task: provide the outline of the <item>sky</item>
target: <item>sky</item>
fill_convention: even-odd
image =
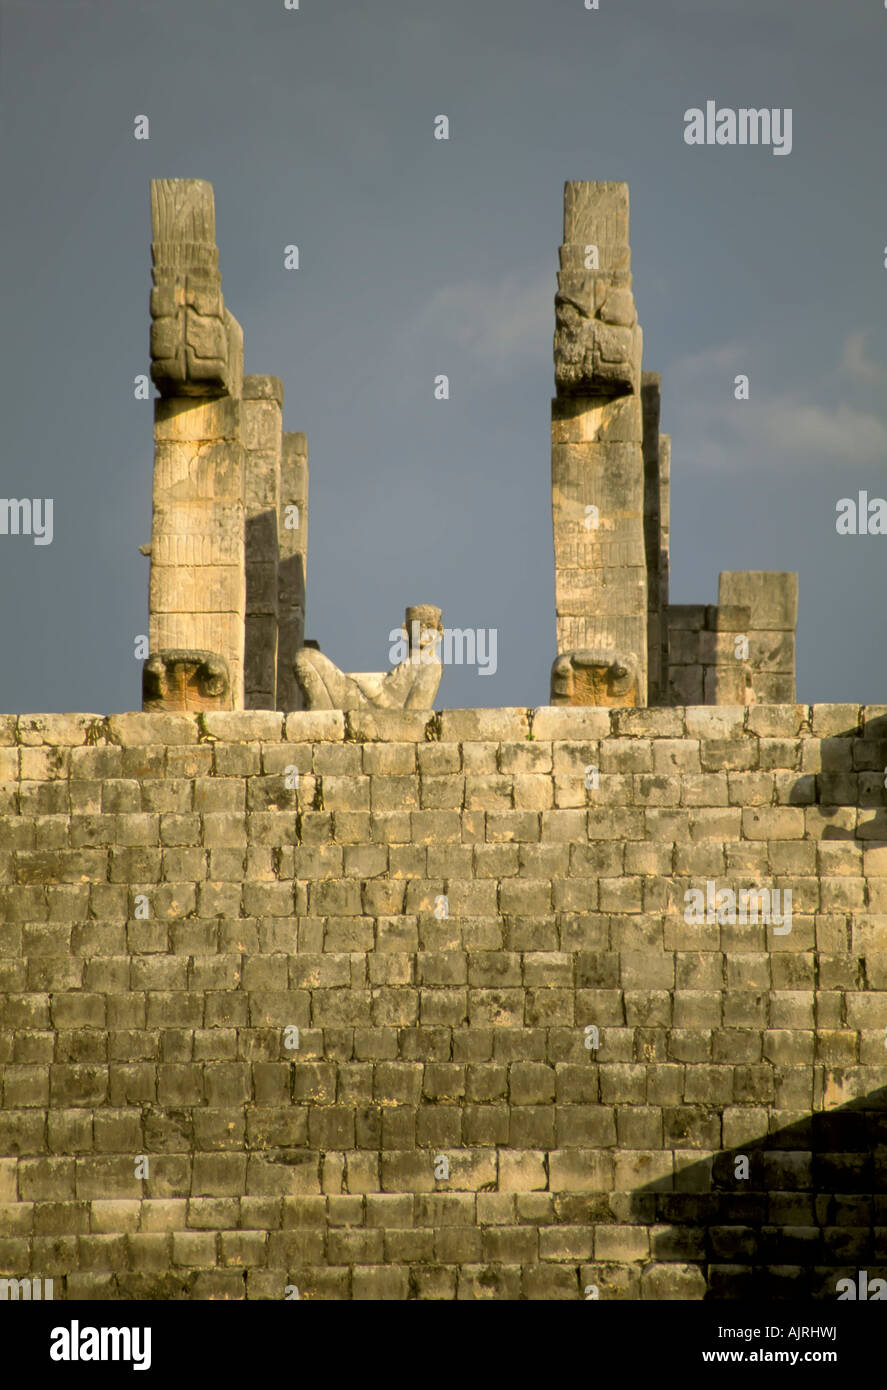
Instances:
[[[887,194],[882,113],[887,7],[868,0],[598,0],[426,0],[254,0],[0,0],[0,142],[3,248],[0,497],[53,498],[53,543],[0,534],[0,711],[114,711],[140,708],[139,635],[146,633],[152,470],[152,404],[134,397],[134,377],[149,370],[150,178],[199,177],[214,184],[223,295],[245,331],[246,370],[283,379],[285,428],[307,432],[310,470],[307,632],[343,670],[382,670],[407,604],[436,603],[448,627],[496,630],[496,673],[447,666],[435,707],[547,704],[555,640],[549,437],[555,287],[565,179],[625,180],[630,184],[632,265],[647,368],[663,375],[662,429],[672,435],[671,602],[715,603],[720,569],[798,570],[800,582],[797,673],[800,701],[887,702],[882,616],[887,536],[836,534],[836,505],[844,497],[887,495]],[[683,113],[710,100],[724,107],[792,108],[792,149],[686,145]],[[434,376],[449,376],[450,399],[435,400]],[[284,247],[299,245],[299,270],[284,269]],[[433,139],[437,115],[449,116],[450,140]],[[749,400],[734,399],[736,375],[749,376]],[[148,115],[150,139],[134,139],[135,118]]]

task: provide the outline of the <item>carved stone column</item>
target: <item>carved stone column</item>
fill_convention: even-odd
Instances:
[[[552,408],[552,497],[556,582],[557,651],[562,655],[581,650],[634,671],[635,704],[647,703],[648,602],[645,545],[645,490],[641,396],[642,337],[633,300],[628,233],[628,189],[626,183],[567,183],[564,201],[564,242],[560,254],[554,347],[556,394]],[[584,688],[591,694],[598,687],[589,682]]]
[[[278,566],[277,589],[278,618],[277,709],[296,710],[303,708],[303,697],[294,672],[295,657],[304,645],[308,524],[308,460],[306,436],[300,432],[284,432],[281,462],[278,525]]]
[[[244,451],[245,562],[246,566],[245,681],[245,708],[270,709],[276,708],[278,665],[278,520],[280,493],[283,387],[276,376],[245,376],[241,414],[242,439]]]
[[[221,657],[228,671],[233,708],[242,708],[245,612],[244,493],[243,454],[240,436],[240,396],[242,385],[242,331],[223,303],[215,235],[212,186],[199,180],[157,180],[152,182],[153,260],[151,375],[161,395],[155,403],[155,458],[151,555],[149,636],[151,652],[195,651]]]

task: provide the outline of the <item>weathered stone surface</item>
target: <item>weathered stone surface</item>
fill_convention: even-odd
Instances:
[[[391,710],[20,717],[23,743],[8,747],[15,798],[0,821],[0,969],[4,1048],[0,1118],[0,1233],[26,1269],[45,1256],[45,1241],[77,1240],[77,1268],[59,1272],[59,1295],[74,1296],[94,1277],[104,1298],[128,1298],[146,1268],[160,1281],[187,1270],[177,1297],[200,1298],[235,1269],[248,1297],[264,1297],[299,1264],[302,1295],[353,1298],[357,1273],[376,1292],[417,1290],[433,1256],[437,1298],[480,1289],[478,1259],[507,1270],[499,1296],[578,1296],[594,1281],[602,1296],[696,1297],[719,1287],[720,1258],[769,1278],[802,1216],[833,1276],[881,1197],[869,1158],[882,1127],[887,976],[887,838],[876,807],[858,811],[857,758],[878,754],[878,707],[792,706],[608,709],[588,707],[430,712]],[[708,883],[733,892],[793,889],[790,933],[778,937],[773,923],[689,920],[685,893]],[[845,767],[824,774],[820,804],[802,803],[801,743],[813,767]],[[735,1206],[736,1151],[751,1154],[750,1205]],[[821,1121],[814,1194],[808,1131]],[[145,1183],[133,1177],[133,1154],[151,1159]],[[51,810],[41,794],[63,793]]]
[[[8,715],[0,716],[0,745],[17,742],[26,746],[48,745],[52,746],[79,745],[87,742],[90,736],[102,729],[104,717],[97,714],[37,714],[20,716]]]
[[[534,738],[545,740],[592,740],[607,736],[610,731],[610,716],[607,710],[590,708],[543,707],[532,710],[532,732]]]
[[[798,587],[798,574],[788,572],[733,571],[721,573],[719,588],[719,605],[741,605],[749,608],[753,628],[763,630],[795,631],[797,621]]]
[[[609,653],[611,665],[617,654],[631,654],[637,668],[635,704],[647,704],[648,611],[643,430],[640,392],[642,342],[631,293],[627,184],[567,183],[564,200],[564,238],[556,299],[555,370],[557,397],[552,406],[552,502],[554,530],[558,654],[587,649]],[[581,682],[571,698],[581,699]],[[656,525],[659,513],[657,466]],[[652,601],[659,603],[658,581]]]
[[[639,702],[638,658],[635,653],[613,653],[608,651],[584,649],[562,653],[553,664],[551,672],[551,700],[553,705],[637,706]]]
[[[229,394],[239,396],[242,376],[242,330],[223,302],[216,244],[213,190],[207,182],[190,179],[151,180],[153,287],[151,298],[151,376],[162,396]]]
[[[402,635],[409,654],[388,673],[344,673],[317,650],[304,647],[296,656],[293,669],[307,709],[325,709],[356,710],[366,706],[383,709],[431,709],[441,678],[440,644],[442,633],[440,610],[430,605],[419,605],[407,609]]]
[[[152,709],[158,706],[163,654],[174,649],[213,652],[227,666],[232,707],[296,709],[301,703],[292,663],[304,640],[307,467],[304,435],[281,436],[283,385],[277,376],[243,376],[243,333],[223,303],[219,273],[212,187],[199,180],[156,180],[151,185],[153,238],[152,375],[162,396],[155,403],[154,509],[151,544],[141,549],[151,557],[149,639],[153,664],[145,676],[152,688]],[[187,680],[179,680],[181,699]]]
[[[208,713],[203,720],[203,725],[207,734],[213,738],[226,741],[245,742],[261,741],[280,742],[283,731],[283,722],[281,714],[273,711],[242,711],[227,713]]]
[[[277,597],[278,621],[277,707],[284,710],[301,708],[302,697],[294,672],[295,655],[302,649],[305,639],[306,574],[308,531],[308,467],[307,444],[304,433],[284,432],[283,437],[280,470],[278,529],[278,588]]]
[[[667,644],[667,551],[663,555],[663,487],[667,506],[667,474],[664,482],[661,471],[663,463],[660,454],[661,381],[658,373],[643,371],[641,386],[644,480],[644,535],[648,609],[647,626],[648,702],[655,705],[666,702]]]
[[[248,375],[243,377],[242,400],[260,400],[271,401],[282,407],[284,399],[284,390],[282,380],[276,376],[266,375]]]
[[[228,349],[205,185],[156,198],[166,237],[155,257],[159,357],[150,633],[188,636],[148,657],[146,705],[184,713],[0,716],[0,1250],[9,1269],[53,1271],[60,1297],[280,1298],[297,1277],[302,1298],[587,1298],[696,1298],[729,1295],[832,1297],[838,1271],[877,1267],[887,1014],[887,707],[794,704],[794,576],[725,573],[718,605],[668,606],[668,439],[659,434],[659,379],[640,372],[640,335],[631,298],[624,185],[568,185],[558,318],[563,376],[551,413],[559,654],[553,698],[603,703],[432,712],[440,665],[420,658],[440,629],[439,609],[407,609],[405,662],[389,674],[341,673],[304,642],[305,436],[281,433],[282,384],[274,377],[245,377]],[[327,708],[297,711],[292,672],[301,660],[303,681]],[[738,1192],[735,1163],[741,1150],[751,1167]]]
[[[554,529],[557,647],[560,658],[583,649],[609,654],[610,662],[630,654],[638,665],[637,691],[630,704],[794,702],[794,634],[797,606],[797,576],[782,573],[726,572],[721,575],[719,606],[669,606],[671,440],[660,432],[660,379],[656,373],[641,371],[642,337],[634,307],[628,234],[628,189],[626,184],[579,182],[565,185],[564,232],[556,299],[555,366],[556,398],[552,404],[552,502]],[[555,664],[564,690],[556,698],[600,699],[592,681],[586,693],[568,664]],[[734,651],[725,643],[694,643],[693,633],[735,633],[744,643]]]
[[[285,718],[286,741],[301,742],[316,742],[337,741],[343,739],[345,734],[345,725],[344,714],[339,711],[302,711],[287,714]]]
[[[163,439],[155,438],[154,502],[149,597],[149,635],[151,655],[170,650],[206,651],[218,655],[228,668],[232,703],[239,708],[243,700],[244,626],[246,600],[243,483],[243,452],[239,442],[239,412],[228,412],[214,420],[205,406],[181,404],[177,419],[192,409],[202,417],[199,426],[178,431],[180,439],[169,439],[170,403],[155,401],[155,420],[159,411]],[[233,433],[203,441],[193,437],[216,424]]]
[[[200,734],[195,716],[182,713],[146,713],[135,712],[108,716],[107,722],[109,742],[127,746],[138,746],[158,744],[191,744],[199,742]],[[100,762],[96,770],[102,775]]]
[[[346,717],[347,736],[359,742],[379,742],[396,744],[420,742],[427,737],[431,718],[430,711],[423,709],[388,709],[364,704],[355,710],[349,711]]]
[[[631,288],[630,253],[628,238],[628,187],[625,183],[575,182],[564,185],[564,233],[556,303],[555,359],[558,395],[617,395],[639,391],[640,336]]]
[[[530,712],[523,708],[480,709],[444,710],[440,717],[440,741],[494,742],[528,738],[530,734]]]
[[[768,624],[792,620],[796,598],[796,575],[726,572],[721,574],[721,602],[716,606],[670,606],[667,612],[669,635],[669,702],[722,704],[789,703],[794,702],[795,631]],[[738,596],[749,601],[733,602]]]
[[[248,376],[244,378],[244,395],[241,407],[241,435],[244,453],[245,597],[244,704],[246,708],[269,709],[277,706],[278,654],[278,571],[280,565],[278,527],[281,470],[282,386],[277,378]]]
[[[229,671],[225,659],[210,652],[174,650],[153,653],[144,664],[142,673],[143,693],[143,707],[146,712],[181,712],[231,709],[232,697]]]
[[[659,549],[658,553],[659,593],[658,616],[660,649],[659,664],[659,703],[668,703],[668,676],[670,660],[669,605],[670,568],[670,509],[671,437],[660,433],[658,454],[659,472]]]

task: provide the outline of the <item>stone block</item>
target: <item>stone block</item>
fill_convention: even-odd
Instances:
[[[736,605],[748,606],[752,628],[758,630],[775,630],[794,631],[797,624],[798,574],[786,572],[730,571],[721,573],[719,580],[719,606]]]

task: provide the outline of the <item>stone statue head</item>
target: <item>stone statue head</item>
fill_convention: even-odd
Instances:
[[[556,387],[560,395],[613,396],[637,391],[640,383],[640,333],[631,288],[614,284],[613,276],[567,270],[559,272],[555,309],[556,323],[554,345]]]

